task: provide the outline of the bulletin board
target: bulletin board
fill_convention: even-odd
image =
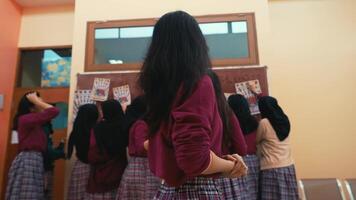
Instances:
[[[213,68],[219,77],[222,84],[223,89],[225,93],[235,93],[235,83],[258,79],[260,83],[263,94],[268,95],[267,68],[266,66],[249,66],[243,67],[239,66],[237,67],[223,67]],[[114,72],[93,72],[81,73],[77,75],[77,90],[91,90],[95,78],[108,78],[111,80],[110,85],[109,99],[113,97],[112,88],[117,87],[128,84],[129,85],[132,99],[141,94],[141,91],[139,87],[137,82],[139,74],[139,71],[116,71]]]

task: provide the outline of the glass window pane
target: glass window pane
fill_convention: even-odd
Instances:
[[[103,29],[95,29],[95,39],[104,39],[115,38],[119,38],[119,29],[117,28],[107,28]]]
[[[228,32],[228,23],[226,22],[221,22],[217,23],[203,23],[199,24],[199,25],[201,29],[203,34],[205,35],[218,34],[227,34]]]
[[[246,21],[243,21],[239,22],[232,22],[232,33],[247,33],[247,25]]]
[[[17,86],[24,87],[68,87],[70,80],[71,54],[71,49],[53,49],[31,50],[25,50],[21,51],[20,70],[21,68],[21,79]]]
[[[228,22],[228,33],[224,34],[205,35],[206,40],[209,47],[211,59],[230,59],[245,58],[249,56],[248,35],[246,26],[247,22],[243,21],[241,22]]]
[[[120,38],[137,38],[152,37],[153,32],[153,28],[152,26],[150,27],[130,27],[120,28]]]
[[[154,27],[126,27],[124,28],[120,28],[120,37],[114,38],[99,39],[95,39],[95,64],[118,64],[135,63],[142,62],[146,52],[146,50],[151,40],[152,32]]]

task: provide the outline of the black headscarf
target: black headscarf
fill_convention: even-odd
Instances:
[[[233,111],[237,117],[240,123],[240,125],[244,135],[250,134],[256,130],[257,130],[258,124],[258,123],[255,117],[251,115],[249,104],[245,97],[239,94],[234,94],[236,95],[232,95],[228,98],[228,102]]]
[[[98,119],[99,114],[98,111],[97,106],[93,104],[87,104],[80,106],[75,121],[74,119],[73,129],[71,133],[69,138],[68,149],[68,158],[70,158],[72,154],[74,145],[76,149],[76,154],[79,160],[85,163],[89,162],[88,161],[88,153],[90,141],[90,132],[91,130],[95,125]]]
[[[128,143],[128,135],[124,131],[124,113],[122,109],[121,105],[118,101],[111,99],[103,102],[101,106],[103,114],[103,119],[98,123],[94,129],[94,133],[99,150],[102,153],[106,152],[111,156],[116,156],[124,151]]]
[[[136,121],[143,118],[146,112],[147,108],[146,102],[144,96],[138,96],[133,100],[131,104],[127,107],[125,115],[125,130],[127,133],[128,134],[131,127]]]
[[[267,118],[270,122],[276,133],[280,141],[282,141],[287,138],[290,132],[290,123],[288,117],[283,111],[281,107],[278,104],[277,100],[274,98],[269,96],[265,96],[260,98],[258,103],[262,118]]]

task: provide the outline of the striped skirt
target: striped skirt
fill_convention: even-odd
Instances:
[[[74,164],[71,175],[70,180],[69,186],[67,199],[70,200],[82,200],[86,199],[86,189],[89,177],[90,171],[90,166],[78,160],[74,162]]]
[[[44,199],[44,170],[42,153],[31,151],[26,152],[20,152],[12,163],[9,171],[8,178],[8,182],[6,192],[6,200],[15,200],[19,199],[34,200]]]
[[[44,182],[45,180],[45,200],[52,200],[53,196],[53,179],[54,171],[50,170],[51,171],[46,171],[44,177],[45,177]]]
[[[116,199],[119,200],[150,200],[154,197],[157,192],[160,185],[160,181],[159,178],[155,177],[150,170],[148,165],[148,161],[146,157],[131,157],[129,161],[128,165],[122,177],[120,185]]]
[[[115,200],[117,194],[117,190],[113,190],[113,191],[102,193],[86,193],[85,198],[85,200]]]
[[[218,191],[219,186],[216,183],[213,178],[197,177],[193,179],[188,181],[184,185],[177,187],[170,187],[163,183],[161,184],[159,189],[154,198],[156,200],[168,200],[172,199],[177,200],[223,200],[222,193]]]
[[[297,200],[299,199],[295,168],[293,164],[290,166],[265,170],[261,170],[260,179],[260,200]]]
[[[247,176],[243,176],[245,177],[231,179],[229,178],[220,178],[215,180],[219,186],[219,190],[222,192],[223,198],[223,199],[228,200],[251,200],[250,196],[249,198],[248,183]]]
[[[245,162],[248,167],[248,174],[246,178],[248,183],[248,187],[249,199],[253,200],[257,200],[258,198],[259,180],[260,167],[259,158],[255,155],[248,155],[243,157],[244,162]]]

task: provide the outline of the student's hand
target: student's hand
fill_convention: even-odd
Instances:
[[[28,94],[27,93],[26,97],[31,103],[36,104],[42,100],[38,97],[36,92],[33,92]]]
[[[257,94],[257,85],[253,82],[255,81],[249,81],[247,84],[248,89],[255,94]]]
[[[147,141],[144,141],[144,148],[147,152],[148,151],[149,145],[149,140],[145,140]]]
[[[236,178],[241,177],[248,174],[247,173],[248,169],[243,160],[242,157],[236,154],[232,154],[234,155],[230,155],[224,156],[225,158],[226,159],[234,162],[234,166],[232,170],[228,173],[223,174],[223,176],[230,178]]]

